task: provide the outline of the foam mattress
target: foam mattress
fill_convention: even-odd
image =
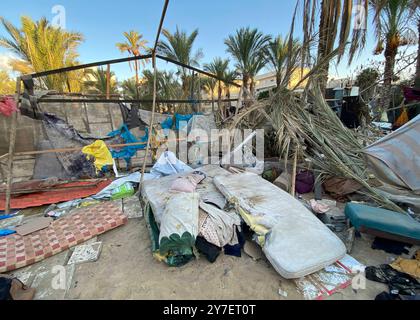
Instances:
[[[312,213],[302,204],[289,194],[257,175],[250,173],[243,173],[227,176],[216,176],[212,181],[225,196],[229,202],[234,203],[238,211],[247,223],[260,237],[260,243],[267,258],[280,275],[288,279],[299,278],[322,269],[327,266],[344,257],[346,250],[345,246],[341,240]]]

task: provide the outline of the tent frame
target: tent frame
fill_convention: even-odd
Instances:
[[[210,77],[227,84],[237,87],[242,87],[239,84],[227,81],[213,74],[200,69],[169,58],[156,53],[168,6],[170,0],[165,0],[163,9],[155,41],[154,46],[150,54],[117,59],[108,60],[44,71],[21,76],[16,79],[16,94],[15,98],[17,110],[19,109],[21,101],[21,94],[22,82],[26,90],[32,90],[28,84],[33,84],[33,80],[37,78],[89,68],[107,65],[107,88],[109,84],[110,65],[139,60],[152,59],[154,73],[153,100],[137,99],[124,99],[120,100],[114,99],[110,99],[109,90],[107,90],[107,99],[70,99],[66,98],[60,99],[39,99],[38,101],[43,103],[72,102],[100,103],[107,102],[114,102],[118,103],[123,102],[131,103],[152,102],[152,113],[149,128],[153,128],[154,124],[155,112],[156,103],[185,103],[189,104],[194,103],[208,102],[212,100],[156,100],[156,80],[157,76],[156,59],[158,59],[190,70],[197,73]],[[0,158],[8,157],[7,170],[6,207],[6,214],[10,213],[11,188],[13,176],[13,160],[15,155],[16,129],[18,112],[14,112],[11,121],[9,145],[9,153],[1,156]],[[146,155],[143,161],[140,185],[142,184],[146,165],[147,155],[149,151],[151,134],[149,134],[146,146]],[[43,150],[43,153],[48,152],[65,152],[60,150],[57,149],[53,150]],[[27,152],[24,154],[38,154],[41,152],[36,150]],[[229,102],[238,101],[238,99],[226,99],[222,102]],[[134,145],[132,144],[123,144],[118,146]]]

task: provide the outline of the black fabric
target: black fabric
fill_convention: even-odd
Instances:
[[[196,242],[195,245],[199,252],[203,254],[207,259],[211,263],[215,262],[221,251],[221,248],[220,248],[204,239],[203,237],[199,236],[196,238]]]
[[[384,239],[379,237],[376,237],[373,242],[371,248],[374,249],[378,250],[382,250],[388,253],[399,255],[403,254],[407,254],[410,252],[409,251],[406,247],[410,248],[413,245],[406,243],[388,239]]]
[[[225,245],[224,248],[224,253],[227,255],[235,256],[237,257],[241,257],[241,250],[244,246],[245,242],[245,235],[243,231],[242,232],[243,228],[242,227],[240,232],[238,227],[236,227],[236,231],[238,239],[238,244],[231,246],[233,245]]]
[[[12,281],[13,280],[8,278],[2,277],[0,277],[0,301],[5,300],[12,300],[12,298],[10,294],[10,290]]]
[[[365,272],[366,278],[372,281],[383,283],[388,285],[390,293],[395,295],[399,294],[404,295],[413,296],[420,293],[420,283],[414,278],[407,274],[397,271],[387,264],[383,264],[378,267],[372,266],[366,267]]]
[[[375,300],[382,301],[396,300],[400,300],[399,296],[397,295],[393,295],[385,291],[379,294],[375,297]]]

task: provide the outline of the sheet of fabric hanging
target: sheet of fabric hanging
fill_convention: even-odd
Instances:
[[[123,144],[124,142],[122,138],[118,136],[112,138],[108,137],[96,137],[89,135],[85,135],[80,133],[72,126],[68,124],[63,120],[52,114],[44,113],[43,116],[43,124],[46,134],[51,145],[54,149],[67,148],[82,148],[93,143],[97,140],[104,140],[108,144]],[[93,162],[87,161],[86,156],[80,151],[75,152],[67,152],[57,153],[57,157],[67,174],[76,178],[87,177],[96,177],[96,171]]]
[[[367,159],[375,174],[381,180],[392,185],[412,190],[416,192],[420,191],[420,151],[418,139],[420,135],[420,114],[402,127],[365,148],[363,152],[367,155]]]

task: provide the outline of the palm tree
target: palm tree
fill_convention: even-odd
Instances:
[[[13,81],[9,76],[7,72],[5,71],[0,70],[0,95],[10,95],[15,93],[16,85],[16,81]]]
[[[227,47],[227,51],[233,56],[236,61],[236,68],[242,75],[243,86],[248,89],[248,88],[253,95],[255,86],[254,79],[256,75],[265,65],[266,61],[263,56],[263,52],[267,44],[271,39],[271,37],[266,35],[256,29],[252,29],[249,27],[237,30],[235,35],[229,35],[227,39],[224,40]]]
[[[106,95],[107,91],[107,71],[101,67],[95,70],[89,70],[86,72],[86,76],[89,80],[84,81],[84,87],[87,91],[87,92],[91,94],[95,94]],[[118,94],[118,89],[117,82],[115,78],[115,73],[111,71],[110,74],[110,94]]]
[[[83,36],[79,33],[66,31],[52,26],[45,18],[35,21],[28,17],[22,15],[21,20],[21,29],[15,26],[4,18],[0,17],[0,21],[10,38],[0,36],[0,46],[10,50],[18,57],[10,62],[13,70],[22,74],[26,74],[77,65],[77,59],[78,57],[77,48],[83,40]],[[81,71],[73,71],[71,72],[47,76],[42,79],[42,87],[51,90],[75,92],[80,90],[80,81],[77,81],[83,76]]]
[[[339,36],[337,45],[339,49],[338,54],[338,62],[344,56],[346,46],[351,38],[350,42],[349,57],[348,62],[351,63],[356,53],[365,47],[366,39],[366,31],[368,11],[368,4],[369,0],[322,0],[318,11],[318,0],[303,0],[303,31],[304,37],[302,47],[302,64],[309,64],[311,44],[314,36],[314,25],[318,18],[317,12],[319,12],[318,46],[317,61],[320,62],[330,58],[336,44],[337,36]],[[328,81],[329,65],[330,64],[326,63],[320,79],[320,86],[323,91]],[[351,26],[353,22],[353,11],[355,2],[359,7],[357,18],[359,25],[350,32]]]
[[[163,29],[162,33],[166,39],[166,41],[159,41],[157,48],[159,53],[169,58],[190,66],[199,66],[199,61],[203,56],[201,49],[199,49],[193,52],[193,45],[198,33],[198,29],[196,29],[189,35],[184,31],[179,30],[177,25],[176,30],[173,34],[166,29]],[[189,97],[189,83],[192,77],[187,72],[186,68],[179,66],[178,73],[181,79],[184,98]]]
[[[131,79],[127,79],[122,82],[121,85],[122,92],[124,99],[136,99],[138,96],[138,87],[135,78],[129,78]]]
[[[229,61],[230,60],[217,57],[210,63],[204,65],[204,70],[209,72],[213,74],[219,78],[219,79],[223,79],[228,68]],[[218,101],[219,109],[221,106],[221,102],[223,90],[222,80],[218,80],[217,82],[218,92]]]
[[[224,74],[223,78],[226,82],[224,83],[224,87],[226,94],[226,98],[229,99],[230,99],[231,96],[230,91],[231,85],[228,83],[233,83],[238,78],[238,74],[236,70],[231,70],[227,69]]]
[[[384,78],[384,93],[379,104],[383,111],[386,111],[389,107],[392,95],[391,89],[392,81],[394,77],[394,69],[399,47],[409,44],[409,40],[405,36],[406,32],[411,30],[410,27],[412,21],[411,17],[413,17],[410,7],[410,0],[370,0],[371,6],[375,13],[374,22],[376,31],[377,45],[375,52],[377,54],[384,52],[385,61]],[[384,43],[385,45],[385,52],[384,49]]]
[[[212,103],[212,109],[213,115],[215,111],[214,104],[214,91],[215,89],[217,84],[217,80],[214,78],[206,77],[202,79],[201,78],[201,83],[204,90],[210,95]]]
[[[265,56],[269,65],[273,68],[276,74],[276,84],[278,89],[281,85],[286,86],[289,84],[290,77],[299,65],[300,50],[301,46],[298,40],[292,40],[291,48],[289,51],[289,39],[288,37],[284,39],[279,35],[269,43],[265,50]]]
[[[126,52],[132,56],[141,56],[142,50],[147,51],[148,49],[146,45],[147,41],[142,39],[144,36],[136,31],[132,30],[131,31],[122,33],[126,37],[126,42],[122,43],[117,43],[116,45],[122,53]],[[136,85],[139,86],[139,60],[134,60],[134,65]],[[144,68],[147,61],[145,60],[140,60]],[[130,65],[131,68],[131,62]]]

